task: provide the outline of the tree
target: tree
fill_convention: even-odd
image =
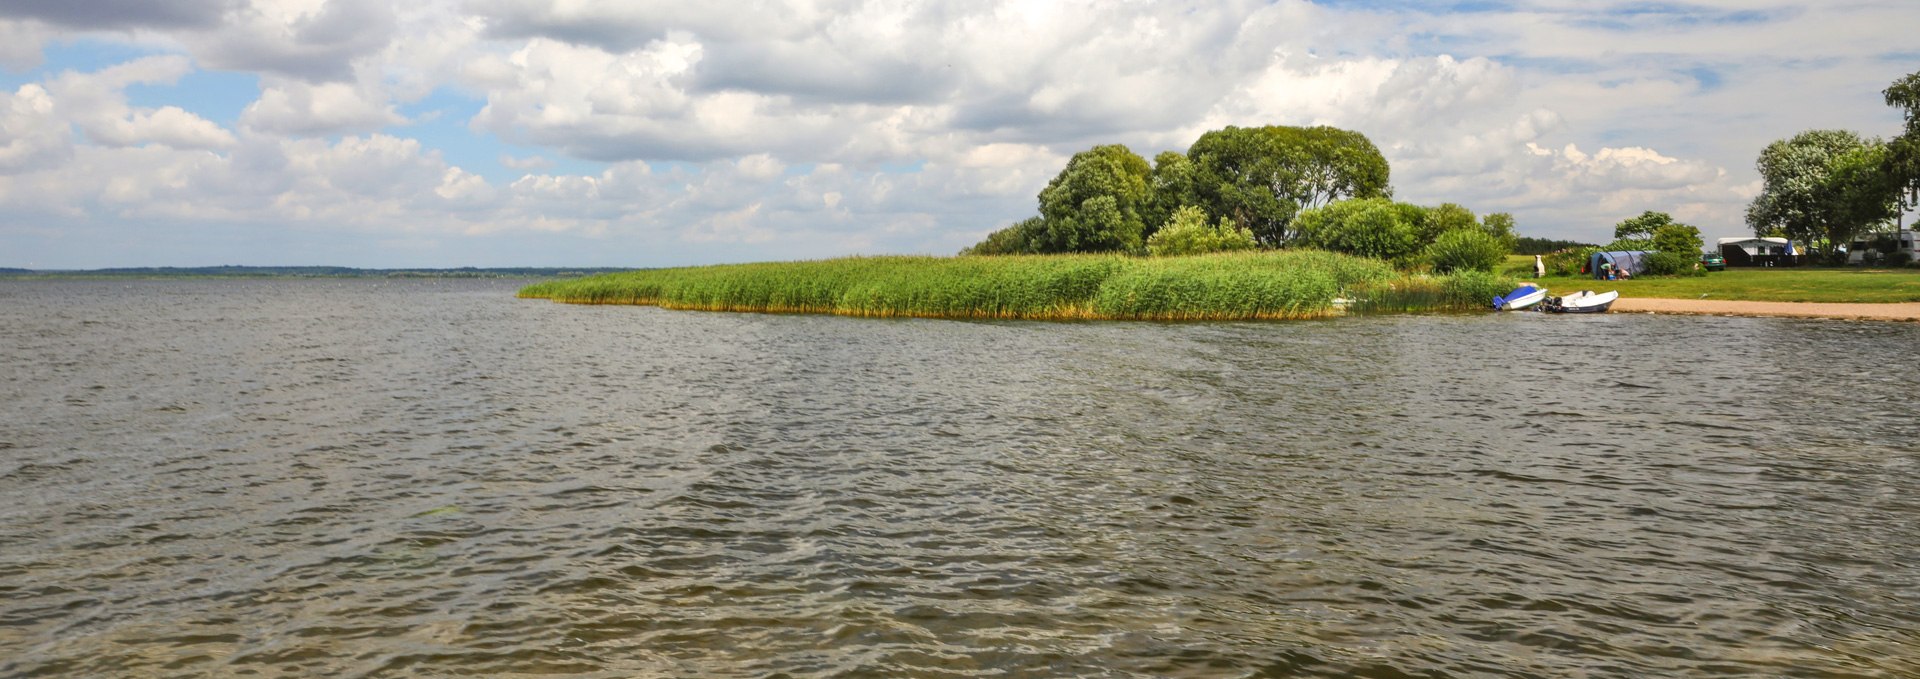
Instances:
[[[1414,225],[1392,201],[1384,197],[1341,201],[1301,213],[1297,220],[1296,244],[1338,252],[1383,259],[1403,259],[1415,252],[1418,244]]]
[[[1292,239],[1291,225],[1298,211],[1326,206],[1344,198],[1390,197],[1388,164],[1378,150],[1363,134],[1330,127],[1303,128],[1279,126],[1245,128],[1229,127],[1204,133],[1186,153],[1192,167],[1191,202],[1213,214],[1231,219],[1239,226],[1251,230],[1263,244],[1277,246]]]
[[[1426,208],[1424,218],[1416,228],[1416,236],[1421,244],[1431,244],[1441,235],[1451,230],[1476,229],[1480,226],[1476,217],[1470,210],[1453,203],[1444,203],[1436,207]]]
[[[1147,249],[1153,256],[1173,256],[1253,249],[1258,245],[1250,231],[1234,226],[1229,220],[1223,219],[1216,225],[1208,225],[1206,212],[1195,206],[1183,206],[1175,211],[1173,217],[1147,239]]]
[[[1639,216],[1626,219],[1618,223],[1615,228],[1615,241],[1648,241],[1652,240],[1656,231],[1665,226],[1675,223],[1670,215],[1664,212],[1646,211]]]
[[[1156,155],[1149,179],[1150,205],[1144,218],[1150,237],[1155,230],[1172,219],[1176,211],[1185,206],[1198,206],[1194,188],[1194,166],[1186,155],[1172,151],[1166,151]]]
[[[1502,212],[1485,215],[1482,219],[1482,226],[1485,231],[1499,239],[1505,244],[1509,252],[1515,251],[1519,244],[1520,238],[1517,233],[1515,221],[1511,214]]]
[[[1684,254],[1697,259],[1702,250],[1704,243],[1698,228],[1677,222],[1672,222],[1657,228],[1650,238],[1653,249],[1658,251]]]
[[[1034,241],[1044,226],[1044,220],[1038,217],[1032,217],[991,233],[982,242],[960,251],[959,255],[997,255],[1030,254],[1036,252]]]
[[[1891,84],[1883,93],[1886,103],[1901,110],[1904,118],[1903,134],[1887,142],[1888,154],[1884,160],[1884,170],[1896,187],[1901,213],[1920,202],[1920,71],[1905,76]]]
[[[1043,224],[1032,243],[1036,252],[1140,251],[1146,234],[1145,218],[1151,198],[1148,183],[1151,170],[1145,160],[1122,145],[1103,145],[1076,154],[1038,196]]]
[[[1772,143],[1762,152],[1756,164],[1763,181],[1763,190],[1748,207],[1747,222],[1758,236],[1782,236],[1811,245],[1823,243],[1830,257],[1839,257],[1837,246],[1848,244],[1859,233],[1896,216],[1897,195],[1887,195],[1877,200],[1871,197],[1893,185],[1884,168],[1881,144],[1863,139],[1851,132],[1842,130],[1814,130]]]

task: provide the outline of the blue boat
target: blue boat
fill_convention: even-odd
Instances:
[[[1532,284],[1524,284],[1508,294],[1494,297],[1492,305],[1495,310],[1516,310],[1526,308],[1542,301],[1546,295],[1546,289],[1538,287]]]

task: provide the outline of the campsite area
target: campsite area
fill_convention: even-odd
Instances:
[[[1502,272],[1522,280],[1531,280],[1554,292],[1581,290],[1618,290],[1623,298],[1663,298],[1787,302],[1876,303],[1920,302],[1920,268],[1794,267],[1733,267],[1699,276],[1651,277],[1616,281],[1597,280],[1591,276],[1559,276],[1533,277],[1533,257],[1516,255],[1510,257]]]

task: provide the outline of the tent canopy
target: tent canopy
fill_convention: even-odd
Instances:
[[[1588,269],[1596,278],[1604,278],[1601,265],[1604,263],[1611,264],[1614,270],[1625,271],[1632,275],[1640,275],[1647,270],[1646,258],[1653,253],[1649,251],[1604,251],[1594,253],[1590,258]]]

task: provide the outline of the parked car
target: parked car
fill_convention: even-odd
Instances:
[[[1699,262],[1706,271],[1723,271],[1726,266],[1725,261],[1722,255],[1718,253],[1704,253]]]

